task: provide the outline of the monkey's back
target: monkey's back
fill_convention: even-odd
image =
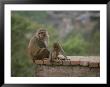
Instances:
[[[30,56],[33,56],[31,57],[36,56],[37,56],[37,55],[40,51],[42,48],[46,48],[46,47],[45,43],[41,40],[40,40],[35,36],[33,36],[29,43],[28,49]]]

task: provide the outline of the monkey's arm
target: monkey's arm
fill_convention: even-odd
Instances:
[[[45,50],[47,49],[45,45],[42,41],[38,40],[35,36],[33,37],[32,38],[29,43],[28,48],[30,56],[32,57],[36,56],[40,54]]]
[[[58,42],[60,49],[60,53],[58,53],[67,59],[67,56],[66,56],[64,51],[60,43],[59,44],[59,40]]]
[[[35,56],[36,54],[41,48],[37,45],[35,36],[33,36],[29,43],[28,47],[28,51],[31,56]]]

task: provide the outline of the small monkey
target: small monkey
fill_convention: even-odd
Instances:
[[[61,50],[63,50],[60,45],[60,44],[56,42],[56,43],[53,44],[53,48],[51,54],[50,53],[51,57],[51,61],[53,62],[55,60],[63,60],[68,59],[63,55],[63,51]]]
[[[47,30],[43,29],[41,29],[36,32],[36,33],[31,39],[28,46],[29,55],[32,57],[34,63],[35,61],[36,60],[41,60],[45,58],[49,58],[49,55],[50,53],[48,49],[48,40],[49,36]]]
[[[51,57],[52,61],[56,59],[59,59],[58,56],[60,53],[60,47],[58,43],[54,43],[53,45],[52,54],[51,52]]]

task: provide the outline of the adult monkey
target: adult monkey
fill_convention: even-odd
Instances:
[[[48,49],[48,42],[49,36],[47,30],[43,29],[39,29],[36,33],[31,39],[28,46],[29,55],[32,57],[34,63],[36,59],[37,60],[43,60],[45,58],[49,58],[49,55],[50,53]]]

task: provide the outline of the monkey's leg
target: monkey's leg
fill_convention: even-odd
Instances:
[[[49,55],[50,53],[48,49],[44,49],[41,54],[43,59],[45,58],[49,58]]]
[[[49,58],[49,54],[50,54],[49,50],[45,48],[46,49],[40,49],[42,50],[38,52],[40,53],[37,53],[36,57],[37,59],[41,59],[41,60],[45,58]]]
[[[35,63],[35,59],[33,59],[33,63]]]

